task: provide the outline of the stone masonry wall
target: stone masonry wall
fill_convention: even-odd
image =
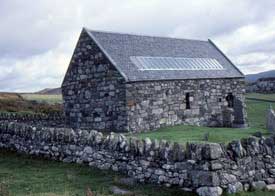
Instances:
[[[226,100],[227,93],[232,93],[234,97],[240,100],[244,108],[244,98],[245,88],[243,79],[199,79],[197,80],[184,80],[144,82],[129,83],[125,84],[127,89],[126,93],[128,125],[128,129],[132,131],[146,131],[158,128],[164,126],[170,126],[180,124],[196,125],[219,126],[224,126],[225,117],[223,113],[226,109],[228,104]],[[186,93],[190,93],[190,109],[186,109]]]
[[[93,128],[99,130],[110,130],[114,131],[119,130],[125,130],[126,121],[125,106],[125,85],[123,77],[119,73],[112,65],[85,31],[82,32],[80,37],[62,86],[62,92],[64,100],[64,108],[66,117],[66,121],[71,127]]]
[[[65,118],[63,114],[64,113],[59,112],[49,113],[51,114],[33,113],[35,114],[27,113],[20,113],[4,112],[0,112],[0,121],[17,122],[23,123],[27,123],[32,125],[36,125],[52,127],[64,127],[65,125]]]
[[[213,196],[220,195],[223,190],[229,193],[233,193],[245,190],[249,190],[262,189],[266,187],[274,187],[275,175],[275,137],[263,138],[250,137],[239,141],[234,141],[226,145],[210,143],[208,144],[188,144],[185,146],[163,140],[160,141],[147,138],[141,140],[134,138],[128,138],[121,134],[112,134],[105,136],[98,131],[77,130],[62,128],[57,128],[35,127],[23,124],[2,122],[0,125],[0,147],[11,150],[32,155],[41,156],[66,162],[74,162],[86,164],[97,167],[101,169],[111,169],[115,171],[119,171],[136,179],[140,182],[146,182],[158,184],[166,186],[176,186],[195,191],[200,195],[209,195]]]

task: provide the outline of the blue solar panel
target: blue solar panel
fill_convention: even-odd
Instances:
[[[212,58],[193,58],[171,57],[159,57],[131,56],[130,58],[133,63],[137,66],[139,70],[221,70],[225,69],[223,67],[216,59]]]

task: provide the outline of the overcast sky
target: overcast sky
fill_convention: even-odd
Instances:
[[[86,27],[90,29],[156,35],[205,40],[211,38],[245,74],[254,73],[275,69],[275,0],[269,0],[256,1],[252,0],[169,0],[32,0],[0,0],[0,91],[35,91],[43,88],[60,86],[82,27]]]

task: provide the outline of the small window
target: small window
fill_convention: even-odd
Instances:
[[[218,102],[222,102],[222,98],[218,98]]]
[[[226,100],[228,104],[229,109],[230,108],[233,108],[234,104],[234,97],[232,93],[228,93],[227,97],[226,95]]]
[[[186,93],[185,98],[186,105],[186,109],[190,109],[190,93]]]

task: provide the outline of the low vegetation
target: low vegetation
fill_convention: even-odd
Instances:
[[[37,94],[24,94],[26,93],[20,95],[22,96],[24,100],[33,101],[35,101],[39,103],[57,104],[62,104],[62,96],[61,94],[57,95],[53,95]]]
[[[266,94],[254,93],[250,93],[246,95],[246,98],[249,99],[254,99],[266,101],[272,101],[270,102],[274,101],[275,103],[275,94]]]
[[[0,93],[0,112],[7,112],[28,113],[47,113],[62,112],[63,108],[61,103],[60,105],[61,100],[62,100],[61,96],[51,95],[43,95],[29,94],[7,93]]]

